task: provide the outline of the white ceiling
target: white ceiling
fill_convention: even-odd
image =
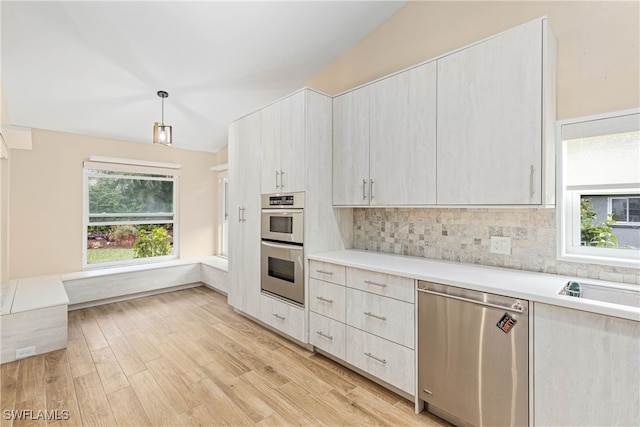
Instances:
[[[402,1],[292,1],[288,2],[158,1],[123,2],[107,1],[49,1],[39,2],[2,0],[1,5],[2,83],[10,124],[147,143],[151,143],[153,122],[161,120],[161,100],[155,93],[163,89],[170,94],[165,101],[165,123],[173,126],[175,147],[215,152],[226,144],[228,123],[302,87],[307,81],[406,3]]]

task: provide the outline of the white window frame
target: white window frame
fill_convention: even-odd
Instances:
[[[629,249],[580,246],[581,236],[580,211],[580,199],[582,195],[593,194],[596,190],[598,195],[632,194],[640,192],[640,183],[636,183],[614,187],[598,188],[598,186],[578,186],[567,189],[565,185],[564,164],[567,152],[566,145],[563,140],[562,126],[636,114],[640,114],[640,109],[635,109],[565,120],[557,122],[556,127],[557,154],[556,179],[557,203],[556,207],[557,231],[557,260],[622,267],[640,268],[640,250]]]
[[[82,262],[83,270],[89,270],[164,262],[179,258],[179,181],[181,164],[164,163],[92,156],[89,160],[84,162],[83,169],[83,207]],[[118,171],[128,173],[153,174],[172,176],[166,180],[173,180],[173,221],[154,221],[154,223],[173,223],[173,251],[171,255],[141,258],[101,263],[87,263],[87,233],[89,225],[97,225],[89,223],[89,201],[88,170]],[[148,220],[140,221],[126,221],[121,224],[149,224]]]

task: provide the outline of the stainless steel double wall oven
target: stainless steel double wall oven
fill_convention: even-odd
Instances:
[[[304,257],[303,253],[304,241],[304,192],[284,193],[262,195],[261,228],[261,290],[265,292],[300,305],[304,305]]]

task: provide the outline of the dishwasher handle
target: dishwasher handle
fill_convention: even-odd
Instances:
[[[483,306],[488,307],[495,308],[503,310],[515,312],[520,314],[524,312],[524,308],[517,302],[510,307],[494,304],[467,298],[457,296],[438,292],[420,288],[417,288],[417,291],[420,292],[434,295],[466,302],[472,303]]]

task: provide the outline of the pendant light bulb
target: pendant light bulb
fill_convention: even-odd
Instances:
[[[169,125],[165,125],[164,120],[164,99],[168,97],[168,93],[165,91],[158,91],[157,94],[161,99],[162,103],[161,104],[162,108],[161,113],[161,123],[156,122],[154,125],[154,134],[153,143],[164,144],[162,145],[172,146],[172,127]]]

